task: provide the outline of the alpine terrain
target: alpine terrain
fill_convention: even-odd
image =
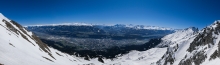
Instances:
[[[94,58],[98,57],[111,59],[116,58],[117,55],[122,54],[120,55],[126,54],[131,51],[134,50],[141,51],[145,51],[149,49],[154,47],[161,42],[161,38],[168,34],[170,34],[176,31],[175,29],[160,27],[154,26],[134,25],[131,24],[127,25],[122,24],[110,25],[89,24],[83,23],[68,23],[70,24],[64,23],[66,24],[60,24],[42,25],[38,25],[26,26],[25,28],[32,32],[42,40],[42,42],[46,43],[47,45],[66,53],[82,57],[85,57],[85,59],[89,60],[89,58]]]
[[[177,36],[173,35],[172,34],[167,36],[167,38],[171,39],[171,41],[166,41],[160,44],[160,46],[167,46],[168,43],[168,47],[166,52],[163,56],[158,62],[157,60],[157,65],[219,65],[219,63],[218,61],[220,60],[219,57],[220,53],[219,55],[220,45],[220,38],[219,34],[220,30],[220,21],[218,20],[212,24],[199,31],[196,29],[192,28],[192,30],[190,31],[183,31],[185,33],[178,34],[179,32],[175,32],[178,33],[176,34]],[[191,32],[191,34],[184,34],[188,32]],[[182,38],[181,40],[178,36],[180,36]],[[172,38],[173,36],[175,38]],[[170,36],[171,38],[169,38]],[[182,36],[183,35],[185,36]]]
[[[129,47],[129,48],[136,47],[138,48],[141,47],[141,49],[130,49],[127,53],[121,54],[116,55],[112,58],[98,56],[96,57],[72,55],[66,52],[63,52],[63,49],[58,48],[65,48],[65,44],[63,47],[61,44],[56,46],[60,46],[62,47],[57,47],[44,42],[57,42],[55,41],[51,41],[46,38],[39,38],[33,33],[29,31],[24,27],[14,21],[7,18],[0,13],[0,31],[1,29],[0,36],[0,65],[219,65],[218,61],[220,61],[220,21],[217,21],[201,30],[198,30],[198,28],[192,27],[181,30],[171,32],[160,37],[152,38],[147,42]],[[94,38],[93,35],[103,34],[105,38],[107,34],[114,35],[106,38],[112,38],[109,40],[119,40],[116,38],[125,39],[122,37],[127,35],[128,34],[115,33],[109,33],[113,30],[106,29],[98,30],[104,27],[101,27],[99,28],[90,27],[93,29],[96,29],[96,33],[90,31],[90,33],[86,33],[88,35],[78,35],[77,39],[82,38],[92,39],[93,41],[99,39],[103,39],[103,37]],[[49,32],[53,28],[46,26],[48,28],[43,32],[51,33],[51,35],[56,34],[61,34],[59,31],[55,33]],[[141,40],[146,39],[140,31],[139,37],[135,40]],[[122,30],[126,32],[132,30],[126,27]],[[151,46],[144,43],[154,44],[149,48],[144,50],[143,48]],[[46,35],[39,32],[38,35]],[[68,33],[73,35],[77,35],[74,33]],[[134,37],[127,37],[131,39],[134,39]],[[77,48],[79,50],[86,48]],[[118,49],[112,49],[116,52]],[[28,29],[32,30],[35,28],[30,28]],[[72,29],[77,29],[76,26]],[[81,31],[82,34],[86,31]],[[39,30],[43,29],[42,26]],[[122,52],[124,51],[120,49],[119,50]],[[63,36],[67,36],[64,33]],[[69,32],[67,31],[61,31],[64,32]],[[107,30],[109,32],[104,32]],[[82,42],[81,40],[77,42]],[[131,33],[127,33],[130,34],[133,32],[129,32]],[[57,50],[53,48],[59,49]],[[144,31],[143,29],[140,30]],[[63,27],[58,27],[61,28]],[[82,28],[85,29],[87,28]]]
[[[3,65],[76,65],[89,64],[92,62],[89,62],[80,58],[66,54],[49,47],[44,43],[37,37],[31,32],[28,31],[23,27],[14,21],[7,18],[0,14],[0,31],[1,29],[0,36],[0,64]],[[97,63],[101,63],[99,61],[97,60]],[[94,63],[96,62],[96,61],[91,61]]]

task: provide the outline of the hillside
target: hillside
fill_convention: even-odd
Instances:
[[[1,14],[0,15],[0,31],[1,29],[0,36],[0,63],[6,65],[71,65],[86,64],[86,61],[82,59],[78,58],[74,56],[71,56],[67,54],[61,52],[49,47],[33,34],[17,23],[15,21],[11,20],[8,19]]]
[[[185,36],[185,39],[180,40],[178,40],[183,42],[180,42],[174,43],[170,45],[169,44],[168,51],[164,55],[157,63],[157,65],[219,65],[218,61],[220,60],[219,58],[218,58],[220,54],[219,53],[219,44],[220,38],[219,33],[220,25],[220,21],[215,21],[214,23],[209,26],[206,27],[197,33],[195,33],[189,36]],[[181,35],[180,33],[179,35]]]
[[[76,57],[76,55],[70,55],[62,52],[50,47],[46,44],[44,43],[36,36],[31,32],[27,30],[19,24],[14,21],[7,18],[1,14],[0,15],[0,31],[1,29],[0,36],[0,65],[219,65],[218,61],[219,61],[220,54],[219,50],[220,50],[219,44],[220,46],[220,22],[218,19],[217,21],[201,30],[196,29],[198,28],[192,27],[177,31],[174,33],[165,36],[161,39],[161,43],[154,48],[148,49],[150,50],[141,51],[133,50],[127,53],[128,54],[117,55],[116,58],[111,59],[101,58],[94,58],[86,57],[90,59],[86,61],[84,57]]]

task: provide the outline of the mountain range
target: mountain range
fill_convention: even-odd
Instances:
[[[172,28],[161,27],[157,26],[148,26],[150,25],[146,26],[144,25],[140,25],[126,24],[117,24],[113,25],[101,24],[95,24],[81,23],[62,23],[60,24],[51,24],[37,25],[33,25],[23,26],[26,27],[34,27],[49,26],[105,26],[103,27],[107,26],[111,26],[115,27],[113,26],[118,27],[125,27],[137,29],[146,29],[161,30],[176,30]]]
[[[181,30],[176,31],[173,33],[168,34],[161,38],[161,42],[157,45],[154,47],[144,51],[133,50],[128,52],[127,54],[120,55],[120,54],[116,56],[117,57],[112,59],[102,58],[91,58],[87,60],[86,61],[84,57],[78,57],[75,55],[70,55],[66,53],[60,51],[48,46],[48,45],[41,41],[41,39],[36,36],[35,33],[30,32],[19,24],[14,21],[7,18],[1,14],[0,15],[0,31],[1,29],[0,36],[0,65],[219,65],[218,61],[219,61],[220,54],[219,50],[220,50],[219,44],[220,38],[220,21],[216,21],[212,24],[211,25],[206,27],[201,30],[198,30],[198,28],[192,27]]]
[[[161,38],[166,35],[175,32],[176,30],[169,28],[157,27],[153,26],[135,25],[126,25],[122,24],[110,25],[101,25],[80,23],[77,23],[73,24],[62,24],[44,25],[26,26],[25,28],[37,35],[41,40],[49,46],[50,46],[68,54],[82,57],[86,57],[86,59],[90,58],[94,58],[98,57],[112,59],[112,58],[116,58],[116,55],[122,54],[120,55],[126,54],[131,51],[133,50],[144,51],[154,47],[161,42]]]

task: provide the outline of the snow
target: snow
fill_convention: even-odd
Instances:
[[[1,24],[0,28],[1,32],[0,33],[0,62],[1,64],[10,65],[77,65],[81,63],[83,63],[78,60],[75,59],[79,59],[75,57],[65,54],[52,48],[49,49],[52,51],[48,53],[50,53],[56,58],[54,59],[48,55],[49,54],[41,50],[40,49],[40,48],[33,39],[32,39],[28,36],[32,36],[32,33],[27,31],[26,30],[24,31],[28,32],[28,35],[25,34],[14,25],[5,17],[1,14],[0,15],[0,26]],[[5,24],[5,22],[1,21],[4,19],[14,26],[15,28],[16,29],[22,33],[18,35],[13,32],[9,30]],[[21,34],[23,34],[33,43],[31,43],[22,37]],[[49,61],[43,57],[49,58],[50,59],[55,62],[53,62]],[[57,55],[56,52],[62,55],[64,56],[61,56]],[[69,61],[71,60],[75,60],[77,61]],[[86,61],[85,59],[84,61]]]
[[[0,14],[0,18],[1,20],[4,19],[7,21],[11,21],[1,13]]]
[[[70,26],[92,26],[96,24],[92,24],[82,23],[61,23],[59,24],[49,24],[37,25],[33,25],[23,26],[25,27],[38,26],[38,27],[43,26],[59,26],[63,25]]]
[[[160,64],[161,64],[165,63],[166,57],[167,52],[172,52],[172,58],[175,58],[173,65],[177,65],[179,64],[181,60],[183,60],[187,59],[191,57],[197,52],[202,50],[206,53],[203,54],[207,54],[207,58],[205,60],[201,65],[219,65],[220,58],[212,59],[214,60],[209,60],[210,56],[217,50],[219,51],[218,48],[218,44],[220,40],[220,35],[215,34],[212,31],[213,35],[211,36],[215,39],[213,39],[214,45],[211,45],[211,47],[204,50],[204,49],[205,48],[209,46],[207,45],[201,46],[197,46],[195,51],[194,49],[193,52],[188,52],[187,50],[190,46],[190,45],[198,35],[198,34],[202,34],[205,29],[207,28],[211,28],[215,29],[218,25],[219,24],[215,24],[220,21],[218,20],[213,24],[207,27],[200,31],[197,29],[193,27],[178,31],[172,34],[170,34],[162,38],[162,43],[161,43],[156,47],[158,48],[154,48],[144,51],[137,51],[133,50],[127,54],[122,55],[118,55],[118,57],[112,60],[108,59],[103,59],[104,63],[99,62],[97,58],[91,59],[89,60],[91,61],[84,60],[83,58],[70,55],[61,52],[55,49],[49,47],[50,52],[44,52],[38,45],[35,40],[31,38],[33,34],[32,32],[29,32],[23,28],[27,34],[25,34],[17,27],[10,22],[12,20],[7,19],[5,16],[0,13],[0,31],[1,29],[0,36],[0,64],[9,65],[83,65],[87,64],[94,65],[157,65],[156,62],[160,60]],[[138,26],[130,25],[126,27],[134,27],[138,29],[152,29],[169,30],[169,29],[151,26]],[[3,19],[7,21],[19,31],[22,33],[17,34],[9,29],[7,28],[6,23],[2,21]],[[62,24],[65,25],[88,25],[86,24]],[[20,35],[22,34],[27,37],[27,39],[31,41],[30,42],[25,39]],[[50,53],[54,58],[47,54]],[[51,60],[44,59],[47,58]],[[159,47],[163,47],[164,48],[159,48]],[[207,31],[205,32],[209,32],[211,31]],[[167,65],[169,65],[169,61]],[[173,50],[178,49],[175,51]],[[52,60],[53,62],[49,61]],[[91,26],[90,23],[89,26]],[[161,57],[164,56],[164,58]],[[194,63],[191,64],[194,65]]]
[[[163,40],[162,41],[157,47],[171,46],[176,44],[179,43],[180,43],[188,39],[194,35],[194,34],[198,32],[197,29],[196,31],[194,27],[190,27],[192,28],[189,28],[182,30],[177,31],[174,33],[167,35],[161,39]]]
[[[211,55],[217,50],[218,50],[219,52],[218,47],[220,40],[220,35],[214,34],[214,32],[212,32],[212,37],[214,38],[213,43],[214,41],[214,45],[211,45],[211,48],[207,48],[209,49],[205,50],[205,54],[207,54],[207,59],[200,65],[219,65],[220,58],[217,58],[210,61],[211,60],[209,60]],[[212,27],[214,29],[220,24],[215,24],[220,21],[218,20],[216,21],[215,22],[215,23],[207,27]],[[208,45],[199,47],[197,48],[201,49],[205,47],[208,47]]]
[[[12,21],[8,19],[1,14],[0,15],[0,31],[1,29],[0,36],[0,63],[6,65],[83,65],[87,64],[94,65],[92,64],[99,65],[108,65],[112,64],[131,65],[150,65],[155,64],[156,61],[159,60],[166,51],[166,48],[153,48],[149,50],[140,52],[141,51],[133,51],[128,54],[123,55],[113,60],[107,59],[103,59],[105,63],[103,63],[99,62],[97,58],[92,59],[89,61],[83,59],[83,58],[70,55],[66,54],[54,49],[49,47],[50,52],[45,52],[41,49],[33,38],[31,38],[33,34],[32,32],[28,32],[25,28],[21,28],[28,34],[26,34],[23,32],[11,22],[9,21]],[[1,21],[4,19],[8,22],[13,26],[14,26],[16,30],[20,31],[22,33],[17,34],[9,29],[7,27],[5,23],[6,22]],[[30,40],[30,42],[25,39],[20,35],[22,34],[27,37],[28,40]],[[54,58],[47,54],[50,53]],[[47,58],[51,60],[44,59]]]
[[[129,53],[117,58],[118,59],[114,59],[114,61],[105,61],[106,63],[106,65],[111,65],[109,64],[114,65],[112,64],[118,65],[116,64],[121,65],[154,65],[156,64],[156,60],[157,62],[163,55],[166,51],[168,49],[164,48],[152,48],[152,49],[145,51],[142,52],[138,51],[132,51]]]
[[[210,56],[217,50],[220,51],[218,50],[218,46],[220,39],[220,35],[218,35],[219,33],[218,31],[218,34],[216,34],[212,31],[208,30],[205,31],[207,32],[211,32],[212,33],[212,37],[213,39],[214,45],[210,45],[210,49],[208,46],[209,45],[199,46],[198,46],[196,50],[193,51],[201,51],[204,50],[204,53],[205,55],[206,53],[207,57],[203,63],[200,65],[219,65],[220,58],[218,58],[210,60]],[[217,24],[217,22],[220,23],[219,22],[220,20],[216,20],[214,23],[209,26],[208,26],[205,28],[200,32],[200,34],[204,34],[205,33],[201,32],[208,28],[213,29],[215,30],[217,26],[219,26],[219,24]],[[203,48],[207,48],[208,49],[203,50],[205,49]]]
[[[140,25],[126,24],[128,25],[120,24],[111,25],[101,24],[94,24],[80,23],[63,23],[59,24],[50,24],[38,25],[34,25],[24,26],[26,27],[39,26],[37,27],[44,26],[58,26],[62,25],[71,26],[116,26],[125,27],[137,29],[144,29],[157,30],[175,30],[175,29],[163,27],[155,26],[148,26]]]
[[[163,47],[167,46],[168,48],[168,52],[172,53],[172,58],[175,58],[175,63],[174,61],[173,65],[178,65],[180,61],[184,58],[187,53],[188,53],[187,50],[189,48],[190,44],[194,39],[196,36],[198,32],[197,28],[193,27],[190,27],[192,28],[188,28],[183,30],[176,31],[175,33],[167,35],[166,36],[162,38],[162,42],[156,47]],[[161,61],[160,59],[160,64],[164,64],[166,59],[164,58],[163,57]],[[168,55],[165,54],[166,55],[165,57],[170,54],[166,54]],[[173,51],[176,49],[177,49],[177,51]],[[166,63],[169,64],[171,63]],[[177,46],[178,44],[178,48]]]
[[[203,62],[202,61],[201,65],[219,65],[218,61],[220,61],[220,58],[216,58],[212,60],[210,60],[210,56],[217,50],[218,50],[218,46],[220,39],[220,35],[218,35],[219,33],[218,31],[218,34],[215,34],[213,30],[212,32],[211,29],[217,30],[219,30],[215,28],[219,26],[220,25],[216,23],[219,23],[219,20],[218,20],[216,21],[212,24],[209,26],[208,26],[200,31],[196,32],[195,31],[194,33],[195,29],[194,30],[191,28],[180,31],[176,31],[178,32],[165,36],[162,40],[164,41],[157,47],[166,46],[168,46],[168,51],[172,54],[172,58],[174,58],[175,59],[173,65],[178,65],[182,59],[183,60],[184,60],[192,58],[196,54],[201,51],[204,52],[204,56],[205,54],[207,58],[205,58]],[[208,32],[212,33],[212,36],[214,44],[213,46],[211,43],[207,43],[211,46],[209,48],[208,45],[201,45],[196,47],[196,49],[191,52],[188,52],[187,50],[190,46],[190,45],[199,34],[204,34],[204,36],[207,36],[207,33],[205,33],[206,32]],[[166,58],[162,58],[162,60],[160,60],[160,64],[164,64],[166,59]],[[179,49],[178,47],[177,51],[173,51],[176,47],[178,43]],[[195,65],[193,61],[194,61],[193,59],[192,64],[193,65]],[[201,39],[202,38],[199,38],[199,42]],[[165,54],[166,57],[167,57],[166,55],[168,54]],[[205,29],[206,31],[204,32],[204,31]]]

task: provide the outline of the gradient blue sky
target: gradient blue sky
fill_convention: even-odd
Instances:
[[[97,24],[132,24],[151,25],[164,27],[179,28],[185,28],[193,26],[197,27],[202,28],[212,23],[216,20],[220,19],[220,0],[1,0],[0,5],[0,12],[4,14],[7,17],[18,22],[19,23],[23,25],[49,24],[58,23],[68,23],[81,22]]]

